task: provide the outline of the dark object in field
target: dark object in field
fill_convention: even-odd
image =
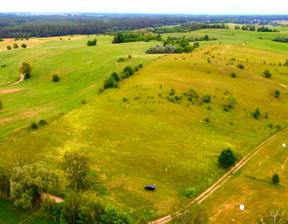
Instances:
[[[143,188],[146,190],[155,191],[156,190],[156,186],[154,185],[147,185]]]

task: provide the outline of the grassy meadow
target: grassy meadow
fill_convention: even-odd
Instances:
[[[68,112],[80,105],[82,100],[88,101],[97,95],[99,87],[103,85],[104,79],[110,75],[113,71],[120,72],[125,66],[130,65],[135,66],[141,63],[145,65],[158,56],[152,55],[147,55],[143,52],[153,43],[131,43],[119,45],[111,45],[112,36],[96,36],[86,36],[66,37],[39,39],[42,44],[26,49],[18,49],[4,52],[0,52],[0,63],[8,66],[0,69],[0,99],[3,103],[3,109],[0,114],[0,138],[18,128],[29,125],[33,121],[37,121]],[[29,61],[32,67],[32,78],[24,81],[14,86],[6,86],[20,78],[18,70],[20,64],[25,61]],[[97,38],[98,42],[97,46],[91,47],[86,46],[87,40]],[[60,75],[60,82],[56,83],[52,82],[51,78],[54,73]],[[118,64],[117,59],[120,57],[127,57],[132,54],[132,58]]]
[[[39,214],[24,210],[18,209],[14,207],[12,201],[8,200],[6,200],[0,197],[0,224],[20,224],[18,223],[27,224],[56,224],[53,221],[40,217]]]
[[[39,113],[22,122],[22,124],[53,115],[54,111],[66,111],[74,107],[79,107],[37,130],[20,130],[3,138],[0,143],[0,166],[12,165],[18,159],[28,163],[42,161],[60,173],[60,165],[63,155],[67,151],[78,150],[88,155],[91,168],[97,172],[101,185],[107,189],[107,194],[100,196],[103,201],[117,205],[131,211],[135,218],[145,217],[150,220],[167,214],[175,209],[181,201],[187,200],[184,194],[186,188],[192,187],[197,189],[197,196],[227,171],[219,167],[216,159],[222,150],[230,147],[240,159],[270,136],[287,126],[288,93],[288,80],[287,67],[279,66],[279,62],[284,63],[288,57],[278,43],[277,47],[271,46],[274,52],[253,48],[242,39],[234,42],[225,38],[226,31],[221,30],[223,38],[220,45],[220,34],[216,37],[216,30],[203,30],[194,33],[201,36],[206,32],[212,37],[219,38],[217,42],[204,42],[213,45],[201,47],[191,54],[175,55],[168,55],[149,63],[158,55],[145,55],[144,50],[153,43],[134,43],[115,45],[110,45],[111,37],[98,37],[99,46],[89,48],[84,45],[88,39],[74,41],[77,48],[70,49],[72,42],[67,41],[62,47],[61,41],[45,43],[38,47],[59,50],[61,45],[64,52],[45,56],[31,62],[33,68],[32,79],[19,84],[16,88],[27,88],[22,91],[3,95],[4,101],[10,102],[7,108],[23,113],[23,108],[28,108]],[[137,73],[120,83],[120,89],[109,89],[94,98],[103,80],[113,71],[120,71],[127,64],[136,65],[140,63],[147,64]],[[228,110],[224,110],[225,98],[231,95],[237,99],[238,104]],[[198,99],[189,100],[184,95],[192,87],[199,95]],[[119,64],[115,62],[118,57],[129,55],[132,51],[132,60]],[[144,185],[156,183],[157,189],[154,193],[143,190]],[[51,83],[50,76],[58,72],[62,78],[59,83]],[[250,115],[258,107],[262,113],[260,119],[255,119]],[[204,94],[211,94],[211,103],[205,103],[201,99]],[[267,68],[273,76],[268,79],[262,75]],[[280,98],[274,98],[274,90],[280,90]],[[87,105],[80,105],[80,100],[89,99]],[[90,198],[98,197],[96,192],[90,191]],[[9,125],[2,123],[6,133]],[[237,64],[243,64],[245,69],[239,69]],[[65,59],[60,66],[56,65],[61,59]],[[171,89],[175,89],[175,95],[170,95]],[[11,124],[11,131],[14,127],[15,119]],[[234,71],[236,78],[230,76]],[[3,110],[4,116],[10,116]],[[19,99],[16,94],[22,94]]]

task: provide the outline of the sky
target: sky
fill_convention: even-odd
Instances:
[[[8,1],[2,1],[1,3],[0,12],[72,12],[117,13],[164,13],[187,14],[280,14],[288,15],[288,0],[279,0],[275,1],[261,0],[140,0],[79,0],[20,0],[13,0],[12,2]]]

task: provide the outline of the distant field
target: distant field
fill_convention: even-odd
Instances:
[[[39,216],[35,213],[35,214],[30,211],[26,211],[18,209],[14,207],[12,202],[4,199],[3,200],[0,196],[0,224],[20,224],[18,223],[27,224],[55,224],[55,222],[43,218]]]
[[[0,113],[0,137],[20,127],[27,125],[33,121],[38,121],[41,119],[46,119],[57,114],[70,111],[80,105],[83,99],[88,101],[97,95],[99,87],[103,85],[103,81],[107,77],[114,71],[120,72],[125,66],[130,65],[135,66],[141,63],[146,64],[159,56],[153,55],[147,55],[143,52],[154,43],[132,43],[117,45],[111,45],[112,37],[108,36],[78,36],[74,37],[62,37],[62,41],[58,38],[39,39],[40,45],[26,49],[18,49],[4,52],[0,52],[0,63],[8,66],[4,68],[0,68],[0,85],[5,85],[15,82],[19,77],[18,67],[21,63],[28,60],[32,66],[32,78],[21,83],[15,86],[10,86],[0,87],[0,98],[3,102],[3,109]],[[98,42],[97,46],[91,47],[86,46],[87,40],[97,38]],[[60,77],[60,83],[54,83],[50,80],[53,74],[58,74]],[[132,59],[126,61],[121,63],[116,62],[119,57],[127,57],[132,54]],[[67,38],[71,38],[70,42]]]
[[[24,130],[3,138],[0,144],[0,166],[4,166],[21,157],[26,162],[44,161],[49,166],[58,170],[63,154],[69,150],[77,150],[87,153],[90,159],[90,167],[99,173],[99,178],[110,194],[102,197],[104,201],[129,209],[136,218],[144,216],[149,220],[172,212],[180,201],[185,201],[184,190],[193,186],[199,194],[226,172],[217,164],[217,157],[223,149],[230,147],[240,159],[265,139],[287,126],[288,114],[283,112],[287,110],[288,102],[288,84],[287,67],[279,66],[278,62],[285,63],[288,55],[251,48],[247,45],[230,45],[218,44],[201,48],[191,54],[165,56],[150,63],[137,73],[120,84],[120,89],[109,89],[97,97],[46,126],[35,131]],[[201,98],[204,94],[211,94],[211,103],[204,103],[199,99],[190,101],[182,94],[191,88],[195,89]],[[31,64],[37,69],[47,70],[48,75],[55,71],[52,63],[58,56],[45,58],[47,66],[40,59]],[[237,99],[238,104],[227,112],[223,110],[224,98],[231,94]],[[157,184],[157,192],[148,192],[143,190],[144,184]],[[170,101],[166,98],[173,87],[179,100]],[[47,77],[39,75],[37,79],[42,80],[48,88],[54,85]],[[258,106],[262,114],[259,120],[254,119],[251,114]],[[137,43],[139,50],[139,56],[150,43]],[[64,93],[73,96],[73,91],[66,90],[61,97],[55,96],[55,103],[64,97]],[[272,78],[264,78],[262,72],[267,69],[271,70]],[[134,64],[151,60],[152,56],[148,55]],[[64,90],[67,76],[62,83],[57,83],[58,87]],[[276,88],[282,93],[278,99],[273,96]],[[73,57],[78,60],[75,55],[66,53],[66,57]],[[237,68],[238,64],[244,64],[244,70]],[[128,50],[137,44],[127,44]],[[233,71],[237,78],[229,77]],[[113,47],[106,52],[113,54]],[[118,56],[111,60],[113,65]],[[90,191],[92,198],[97,196]],[[80,81],[79,74],[75,80]]]

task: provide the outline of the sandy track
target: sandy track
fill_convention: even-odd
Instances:
[[[239,170],[255,155],[262,149],[267,145],[275,140],[279,139],[280,138],[288,132],[288,128],[286,128],[266,140],[259,145],[253,150],[249,153],[230,170],[215,183],[213,185],[200,195],[191,202],[189,203],[191,204],[195,203],[200,204],[220,187],[224,184]],[[173,219],[171,215],[167,215],[167,216],[161,218],[154,221],[150,222],[150,224],[164,224],[169,222]],[[172,215],[176,216],[180,214],[181,212],[182,211],[178,211],[172,214]]]

